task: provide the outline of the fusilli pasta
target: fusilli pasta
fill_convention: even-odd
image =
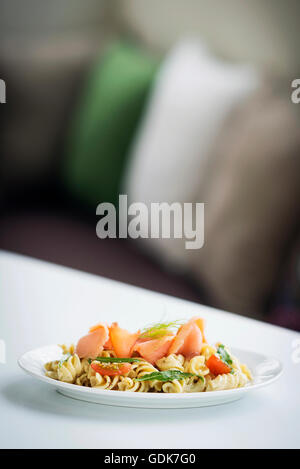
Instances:
[[[204,343],[205,337],[203,330],[205,322],[200,318],[194,318],[179,327],[178,321],[158,324],[144,330],[142,334],[138,331],[133,334],[119,327],[115,322],[109,327],[102,322],[91,328],[89,334],[81,338],[76,346],[60,345],[63,355],[61,359],[49,362],[44,365],[46,376],[52,379],[72,384],[99,389],[115,391],[163,393],[191,393],[227,390],[246,386],[252,379],[252,374],[248,367],[231,354],[230,350],[222,344],[218,343],[214,346]],[[177,325],[178,329],[176,336],[169,328]]]

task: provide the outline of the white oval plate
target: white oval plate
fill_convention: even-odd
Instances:
[[[38,379],[55,388],[57,391],[66,396],[77,399],[101,404],[118,406],[148,408],[185,408],[209,406],[222,404],[234,401],[239,399],[249,392],[272,383],[282,374],[282,364],[276,359],[267,357],[261,354],[235,349],[232,350],[233,354],[249,366],[255,379],[250,384],[245,387],[231,390],[197,393],[185,393],[181,394],[171,393],[166,394],[144,393],[134,393],[127,391],[116,391],[95,389],[57,381],[45,376],[44,368],[44,364],[49,361],[56,360],[61,357],[61,349],[56,345],[52,345],[36,349],[26,353],[18,360],[19,366],[28,373]]]

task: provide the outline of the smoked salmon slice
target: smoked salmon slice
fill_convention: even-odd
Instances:
[[[109,331],[110,339],[112,347],[115,352],[117,357],[124,358],[131,357],[133,350],[133,348],[141,332],[139,331],[135,333],[131,333],[125,329],[120,328],[116,322],[111,325]]]
[[[181,326],[176,335],[169,349],[168,354],[181,354],[189,359],[195,356],[200,354],[201,349],[203,341],[203,337],[200,328],[196,322],[198,318],[193,318],[185,324]]]
[[[205,320],[203,318],[197,317],[193,317],[192,320],[194,320],[197,325],[200,329],[202,334],[202,339],[204,343],[207,343],[207,341],[205,337],[204,331],[205,327]]]
[[[106,350],[113,350],[113,346],[110,338],[110,336],[107,341],[105,343],[103,347]]]
[[[138,352],[144,359],[154,365],[156,361],[163,357],[167,355],[170,346],[174,338],[174,336],[167,335],[162,338],[140,341],[135,345],[133,350]]]
[[[102,351],[105,343],[109,340],[109,334],[108,327],[104,324],[98,324],[91,328],[89,333],[81,338],[78,342],[76,348],[76,354],[81,358],[89,358],[93,359],[97,357]]]

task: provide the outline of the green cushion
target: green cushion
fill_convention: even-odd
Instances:
[[[155,61],[132,46],[118,43],[111,47],[95,66],[88,81],[81,103],[72,123],[63,174],[64,180],[73,193],[83,201],[95,205],[104,201],[116,203],[118,199],[119,186],[128,150],[141,117],[146,100],[158,66]]]

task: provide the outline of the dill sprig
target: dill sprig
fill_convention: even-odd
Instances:
[[[150,325],[146,327],[141,331],[140,338],[149,338],[153,339],[160,338],[177,330],[184,322],[183,320],[174,320],[176,321],[165,322],[155,323]]]

